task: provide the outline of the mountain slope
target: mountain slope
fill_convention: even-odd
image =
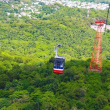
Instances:
[[[45,15],[46,11],[47,10],[42,10],[42,16],[36,20],[32,20],[27,18],[18,19],[13,17],[12,16],[10,20],[3,20],[0,24],[0,29],[1,37],[0,41],[1,45],[1,50],[7,52],[12,55],[18,56],[31,57],[35,58],[39,60],[43,59],[42,61],[51,57],[55,55],[54,50],[54,46],[60,43],[62,44],[61,50],[60,48],[59,53],[65,56],[67,60],[69,60],[75,58],[87,58],[91,57],[92,50],[95,36],[96,32],[92,29],[90,28],[90,24],[94,22],[95,18],[96,17],[101,19],[106,17],[106,12],[100,11],[91,10],[90,15],[91,18],[86,19],[87,10],[85,9],[72,8],[59,6],[58,5],[59,9],[54,13],[49,15]],[[104,58],[108,58],[109,48],[109,37],[110,33],[108,32],[103,35],[103,40],[102,44],[103,48]],[[57,8],[56,4],[54,7],[56,6]]]
[[[26,17],[22,17],[20,20],[12,15],[11,16],[7,16],[4,9],[0,7],[0,13],[4,16],[0,16],[0,109],[3,110],[65,110],[74,110],[72,109],[81,110],[109,110],[110,98],[109,91],[110,93],[110,61],[106,59],[110,59],[110,32],[108,31],[103,35],[103,39],[102,43],[103,49],[103,70],[100,74],[96,72],[88,72],[93,45],[96,32],[90,28],[90,25],[95,22],[95,18],[102,19],[106,18],[106,12],[98,10],[99,11],[91,10],[90,13],[90,18],[86,18],[87,10],[83,9],[63,7],[63,6],[57,4],[53,5],[59,9],[50,15],[46,9],[42,10],[41,16],[39,16],[37,20],[29,19]],[[64,55],[66,59],[65,66],[64,74],[57,75],[53,73],[54,50],[54,46],[59,43],[63,44],[59,51],[59,55]]]

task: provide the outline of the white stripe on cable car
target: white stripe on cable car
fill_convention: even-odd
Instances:
[[[65,70],[63,69],[53,69],[56,70]]]

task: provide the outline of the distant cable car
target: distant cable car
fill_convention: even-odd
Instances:
[[[59,43],[55,49],[56,55],[54,61],[54,65],[53,72],[58,74],[62,74],[64,72],[64,68],[65,58],[64,56],[59,56],[58,53],[58,47],[60,47],[62,45],[60,44]]]

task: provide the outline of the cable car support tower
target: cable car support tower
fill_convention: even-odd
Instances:
[[[96,20],[95,23],[97,24],[97,28],[95,40],[93,50],[90,64],[89,71],[96,71],[101,72],[102,70],[102,28],[105,23],[103,19],[102,21]]]

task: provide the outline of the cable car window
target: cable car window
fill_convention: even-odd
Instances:
[[[55,60],[54,65],[55,66],[57,66],[57,62]]]
[[[57,63],[58,69],[60,66],[60,61],[58,61]]]
[[[64,67],[64,62],[65,60],[64,59],[56,58],[54,61],[54,68],[61,69],[65,68]]]
[[[60,67],[63,67],[64,63],[62,60]]]

